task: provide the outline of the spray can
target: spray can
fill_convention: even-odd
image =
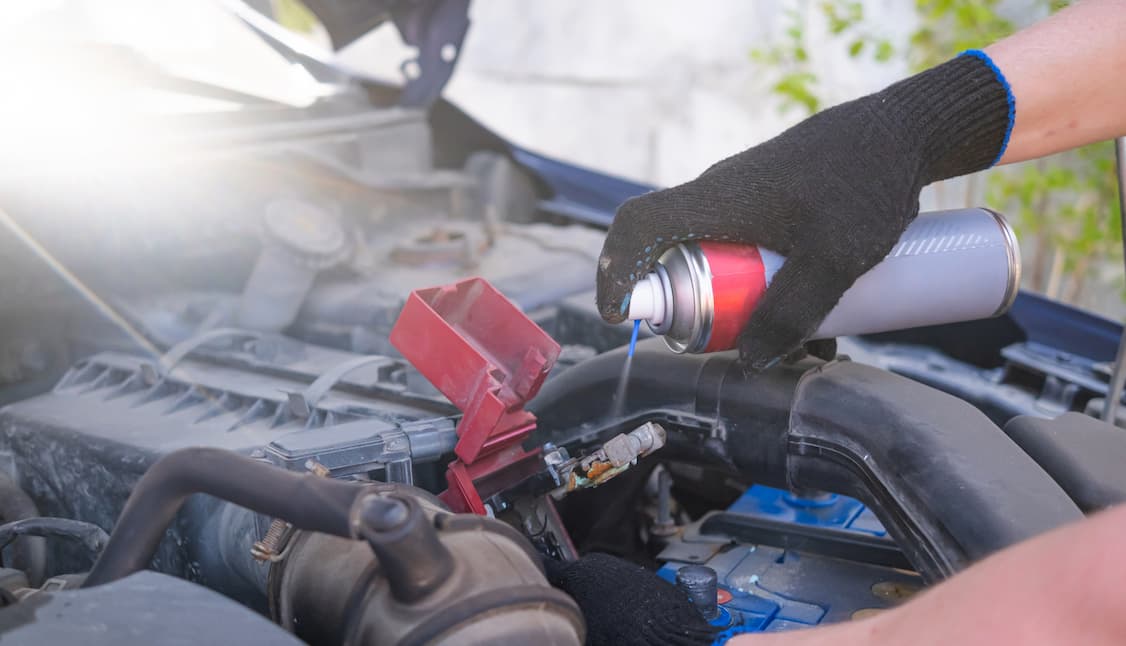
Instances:
[[[1017,295],[1020,281],[1019,249],[1014,232],[1001,215],[987,209],[975,208],[919,214],[885,259],[858,279],[813,335],[814,339],[873,333],[993,317],[1005,313]],[[643,278],[632,292],[628,318],[645,320],[654,333],[663,336],[669,348],[678,353],[701,353],[735,348],[738,337],[785,258],[769,250],[754,246],[712,242],[697,242],[676,246],[662,255],[655,270]]]

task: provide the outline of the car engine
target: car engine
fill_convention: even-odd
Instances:
[[[5,281],[0,282],[0,457],[1,631],[15,643],[140,643],[165,642],[358,644],[583,643],[585,623],[575,602],[546,582],[541,561],[604,551],[640,564],[684,588],[706,619],[721,628],[779,631],[853,619],[889,608],[1000,548],[1081,516],[1088,507],[999,427],[1028,415],[1043,418],[1096,405],[1106,391],[1106,347],[1045,347],[1020,319],[1039,303],[1026,297],[1002,320],[841,341],[842,358],[829,364],[810,357],[757,375],[746,375],[732,353],[676,356],[654,339],[642,339],[622,381],[629,329],[604,324],[594,308],[593,276],[605,225],[620,194],[644,188],[563,165],[507,144],[445,102],[426,110],[388,105],[384,89],[358,84],[305,109],[261,105],[232,116],[178,120],[170,162],[74,171],[64,165],[25,166],[0,178]]]

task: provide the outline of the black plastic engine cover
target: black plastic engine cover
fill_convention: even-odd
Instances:
[[[208,644],[212,646],[298,646],[302,642],[275,624],[214,592],[198,585],[150,571],[144,571],[115,582],[91,589],[65,590],[53,593],[37,593],[19,603],[0,610],[0,633],[5,644],[35,646],[46,644],[82,644],[88,646],[121,646],[159,644]]]
[[[456,440],[452,408],[438,400],[409,393],[396,372],[404,365],[397,360],[375,361],[366,371],[360,369],[323,394],[304,415],[294,413],[289,394],[304,392],[326,364],[355,360],[356,354],[337,352],[319,358],[313,348],[287,370],[224,364],[196,358],[181,360],[172,372],[154,376],[148,360],[128,354],[103,353],[77,363],[51,392],[0,408],[0,464],[35,501],[42,514],[84,520],[110,532],[135,483],[158,458],[179,448],[204,446],[228,449],[294,470],[306,470],[308,461],[330,464],[334,476],[378,471],[381,458],[393,452],[399,457],[426,452],[432,462],[451,449]],[[250,548],[268,529],[269,520],[203,495],[190,498],[157,551],[152,567],[158,571],[201,583],[256,609],[265,610],[265,566],[251,557]],[[55,573],[87,571],[91,557],[70,541],[51,541],[48,571]]]

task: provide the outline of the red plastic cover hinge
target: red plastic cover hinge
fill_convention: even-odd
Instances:
[[[411,293],[390,335],[390,341],[415,368],[465,414],[457,428],[459,439],[454,451],[463,462],[470,465],[481,456],[519,441],[534,428],[535,417],[522,406],[536,394],[560,353],[560,345],[483,278],[471,278],[446,286],[417,290]]]

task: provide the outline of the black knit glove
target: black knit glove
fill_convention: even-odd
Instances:
[[[573,598],[579,604],[587,624],[587,645],[592,646],[620,646],[643,645],[698,646],[712,644],[720,630],[708,624],[686,596],[677,587],[644,568],[608,554],[592,553],[576,561],[567,562],[545,559],[548,580]]]
[[[1004,79],[982,52],[970,52],[877,93],[824,110],[773,139],[715,164],[692,182],[632,199],[621,205],[603,246],[597,278],[599,312],[609,322],[621,322],[628,312],[628,296],[638,280],[651,269],[662,252],[682,241],[708,239],[761,245],[788,257],[738,341],[742,359],[754,370],[768,367],[800,347],[858,277],[883,259],[918,212],[919,192],[930,182],[985,169],[1000,158],[1012,122],[1011,96]]]

